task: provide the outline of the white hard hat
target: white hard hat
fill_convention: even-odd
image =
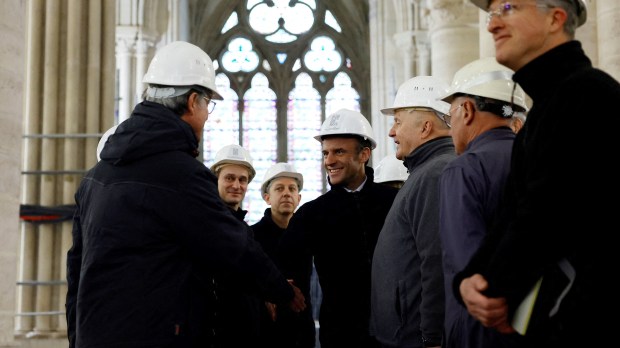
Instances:
[[[215,156],[215,160],[214,164],[210,168],[215,174],[223,164],[235,164],[244,166],[248,168],[249,172],[249,182],[253,179],[256,173],[253,164],[253,160],[250,155],[249,151],[239,145],[235,144],[231,144],[225,146],[218,151]]]
[[[508,103],[513,103],[526,111],[528,108],[525,101],[525,94],[521,87],[512,80],[513,70],[503,65],[498,63],[495,57],[485,57],[469,63],[457,71],[454,76],[451,86],[442,100],[450,103],[456,95],[460,93],[494,99]],[[512,114],[505,116],[512,116]]]
[[[215,75],[213,63],[209,56],[198,46],[182,41],[175,41],[163,47],[157,51],[149,66],[147,71],[143,78],[143,83],[153,84],[166,86],[187,87],[195,85],[205,87],[213,92],[212,99],[222,100],[223,98],[216,89],[215,80]],[[174,96],[179,94],[170,89],[169,95],[161,95],[164,96]],[[151,92],[147,91],[147,93],[157,93]]]
[[[587,6],[585,0],[566,0],[572,3],[576,6],[576,11],[578,19],[577,26],[581,26],[586,22],[587,18]],[[490,0],[470,0],[473,4],[488,13],[488,8]]]
[[[394,115],[396,109],[415,107],[420,107],[429,108],[444,114],[448,113],[451,105],[440,100],[439,97],[445,95],[448,87],[447,83],[435,77],[429,76],[418,76],[410,79],[401,84],[398,90],[392,107],[380,110],[384,115]]]
[[[268,193],[267,189],[271,181],[276,178],[283,177],[289,177],[295,179],[297,182],[299,187],[299,191],[301,191],[303,187],[303,175],[295,170],[295,168],[291,164],[283,162],[278,162],[270,167],[265,174],[261,188],[261,193]]]
[[[348,134],[361,136],[362,138],[367,139],[371,142],[371,149],[376,148],[377,144],[373,137],[373,130],[367,119],[359,112],[348,109],[340,109],[326,118],[321,127],[319,134],[313,138],[319,141],[322,141],[323,136],[330,135]]]
[[[406,181],[409,175],[408,171],[404,164],[402,160],[400,160],[393,155],[388,155],[381,160],[375,169],[374,182],[378,183],[394,181]]]
[[[106,142],[110,136],[110,135],[114,134],[118,126],[117,124],[106,131],[102,136],[97,146],[97,161],[100,161],[101,159],[100,155],[103,149]]]

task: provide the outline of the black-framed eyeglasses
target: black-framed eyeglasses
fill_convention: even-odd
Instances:
[[[214,111],[216,104],[213,100],[205,96],[203,96],[203,100],[204,98],[207,102],[207,104],[208,112],[211,113]]]
[[[443,120],[450,128],[451,126],[451,120],[452,116],[451,114],[452,112],[457,110],[463,106],[464,104],[465,103],[461,103],[461,104],[454,108],[449,110],[448,113],[443,115]]]
[[[487,27],[488,27],[493,17],[497,16],[501,18],[511,15],[515,11],[517,11],[526,6],[531,5],[540,8],[551,8],[551,5],[541,4],[528,3],[522,4],[514,4],[510,1],[506,1],[500,3],[497,9],[493,10],[489,9],[487,14],[486,23]]]

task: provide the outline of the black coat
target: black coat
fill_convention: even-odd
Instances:
[[[343,186],[332,186],[331,190],[313,200],[302,205],[293,216],[280,245],[281,264],[287,278],[293,278],[308,300],[313,259],[323,295],[320,311],[319,321],[320,325],[319,337],[322,348],[339,347],[364,347],[375,341],[369,336],[368,328],[370,313],[370,283],[371,263],[375,245],[387,214],[398,191],[396,188],[373,182],[373,169],[366,166],[367,179],[362,191],[353,193],[347,192]]]
[[[210,347],[213,342],[213,295],[211,285],[214,276],[225,274],[243,279],[272,302],[289,302],[294,293],[286,280],[250,235],[247,226],[235,218],[219,198],[215,176],[205,166],[194,158],[197,153],[198,142],[190,126],[165,107],[151,102],[142,102],[136,106],[131,117],[122,123],[108,140],[101,154],[102,160],[85,175],[75,196],[77,205],[73,231],[73,245],[67,256],[67,273],[68,289],[66,306],[70,347],[83,348],[102,347]]]
[[[214,279],[215,295],[217,299],[216,303],[215,326],[216,346],[223,348],[245,348],[254,346],[259,338],[261,329],[260,320],[260,313],[261,307],[264,307],[264,302],[257,294],[253,286],[248,286],[247,281],[239,278],[225,274]],[[241,222],[246,225],[245,218],[247,211],[240,208],[236,210],[231,210],[232,214]],[[248,229],[248,233],[253,237],[252,229]]]
[[[276,306],[276,318],[275,323],[271,318],[265,306],[261,306],[261,313],[260,338],[258,342],[254,347],[269,348],[315,348],[315,327],[314,320],[312,316],[312,305],[309,297],[307,297],[307,307],[302,313],[295,313],[285,306]],[[255,224],[251,226],[253,230],[256,241],[260,243],[264,250],[278,266],[279,262],[277,252],[280,241],[286,230],[280,227],[273,221],[271,213],[271,208],[267,208],[264,213],[264,216]]]

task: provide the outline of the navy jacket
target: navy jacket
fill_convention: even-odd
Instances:
[[[122,123],[108,140],[101,154],[102,160],[85,175],[75,196],[77,207],[73,230],[73,245],[67,254],[67,273],[68,289],[66,306],[70,347],[81,348],[108,347],[210,347],[213,342],[213,294],[210,285],[214,276],[225,274],[243,279],[248,287],[253,287],[265,298],[278,303],[290,301],[294,295],[286,280],[250,235],[245,224],[236,219],[222,202],[218,194],[215,176],[201,163],[194,158],[197,153],[198,142],[190,126],[168,109],[158,104],[145,101],[137,105],[131,117]]]
[[[276,306],[276,318],[275,323],[271,318],[265,306],[261,306],[261,326],[260,337],[257,344],[252,345],[255,347],[268,348],[315,348],[315,327],[314,320],[312,316],[312,306],[310,300],[308,300],[306,309],[300,313],[294,313],[288,307],[282,306]],[[256,241],[260,243],[266,253],[279,265],[278,256],[278,248],[280,241],[286,230],[280,227],[273,221],[271,213],[271,208],[266,208],[264,215],[257,223],[251,226],[255,236]]]
[[[452,292],[452,281],[456,273],[465,267],[484,239],[496,215],[510,167],[510,160],[515,133],[508,127],[499,127],[484,132],[470,142],[464,152],[451,161],[443,170],[440,181],[440,229],[446,298],[445,327],[445,338],[442,348],[499,348],[516,346],[516,335],[502,335],[497,330],[485,327],[467,312],[466,308],[457,301]]]
[[[264,308],[264,302],[256,293],[254,287],[248,287],[245,280],[225,274],[221,277],[216,277],[214,280],[215,295],[217,299],[217,303],[215,316],[215,332],[217,347],[226,348],[243,348],[254,346],[259,338],[262,330],[260,323],[260,314],[261,308]],[[244,221],[247,211],[239,208],[236,210],[231,210],[232,214],[245,225],[248,224]],[[248,228],[248,233],[253,236],[252,230]],[[281,306],[287,308],[287,306]]]

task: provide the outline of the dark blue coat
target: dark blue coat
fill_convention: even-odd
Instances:
[[[516,347],[515,335],[502,335],[497,330],[485,327],[467,312],[466,308],[457,301],[452,292],[452,281],[456,273],[465,267],[484,239],[496,215],[510,167],[512,147],[515,135],[509,127],[500,127],[482,133],[470,142],[464,152],[447,164],[442,173],[440,181],[440,232],[442,248],[442,261],[446,294],[445,309],[445,338],[442,348],[491,348]]]
[[[312,316],[312,308],[311,301],[307,300],[307,309],[300,313],[295,313],[285,306],[276,306],[276,318],[275,323],[271,318],[265,306],[261,306],[261,327],[259,343],[253,345],[254,347],[269,348],[315,348],[315,327],[314,320]],[[280,241],[286,230],[280,227],[273,221],[271,213],[271,208],[267,208],[264,213],[264,216],[255,224],[251,226],[255,236],[256,241],[260,243],[266,253],[279,265],[278,256],[277,252]]]
[[[286,302],[293,298],[293,292],[286,280],[249,234],[246,225],[235,218],[219,198],[215,176],[196,158],[198,142],[190,126],[164,106],[149,102],[143,102],[137,105],[131,117],[119,125],[116,133],[109,138],[101,154],[102,160],[85,175],[75,196],[77,209],[74,219],[73,244],[67,256],[68,291],[66,304],[70,347],[82,348],[103,347],[210,347],[213,341],[213,301],[211,285],[213,277],[223,274],[245,280],[248,287],[253,287],[265,298],[277,303]]]

